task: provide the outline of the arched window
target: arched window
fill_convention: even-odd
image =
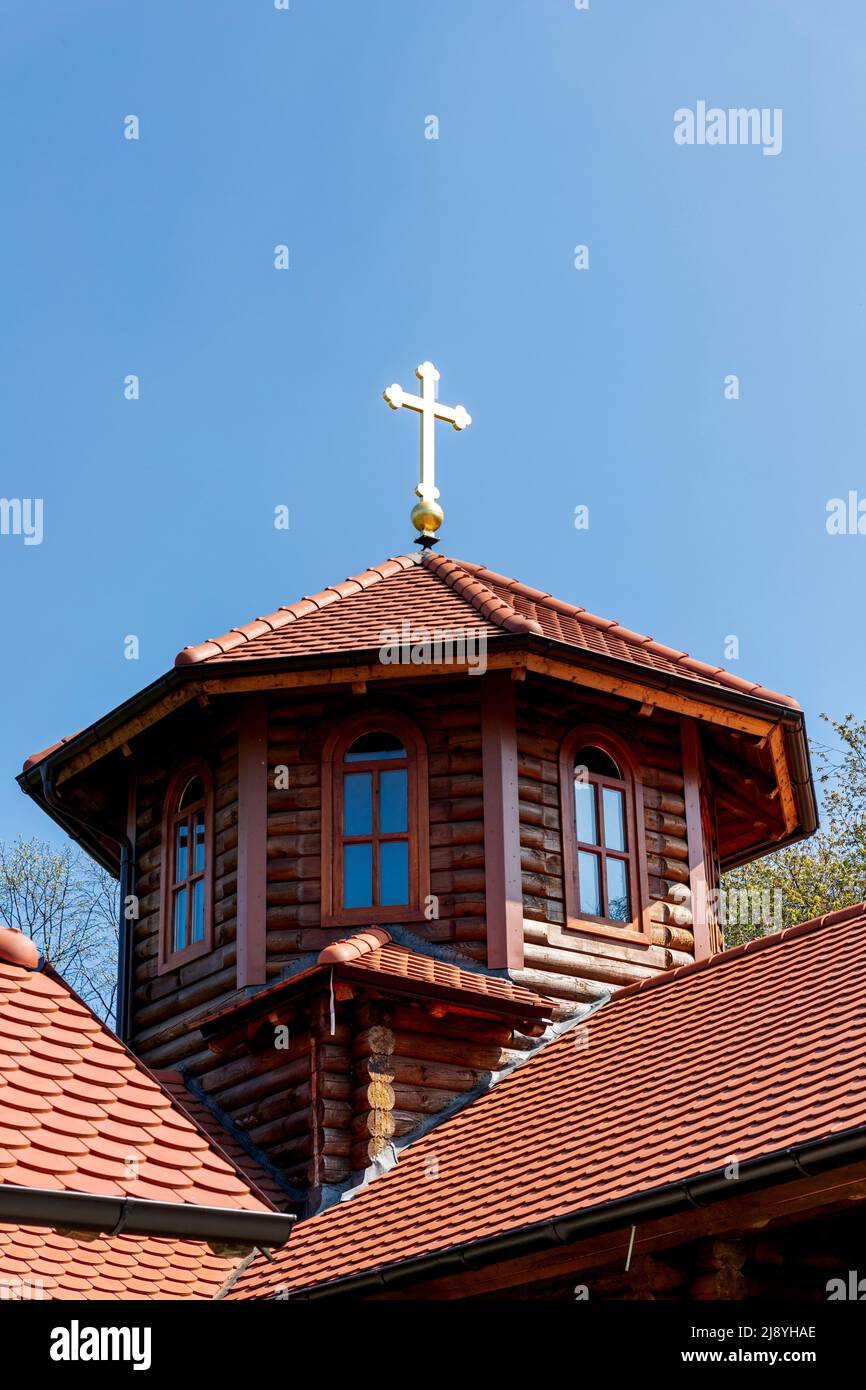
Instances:
[[[423,917],[424,898],[429,891],[429,862],[426,751],[420,733],[410,721],[390,712],[351,719],[331,736],[323,754],[322,925],[379,923],[385,921],[414,921]]]
[[[206,764],[195,762],[186,766],[172,779],[165,801],[162,831],[162,916],[160,948],[160,968],[164,970],[208,952],[212,941],[211,907],[212,861],[212,778]]]
[[[646,881],[642,791],[624,744],[604,729],[587,726],[573,731],[563,743],[560,761],[560,779],[566,914],[567,927],[609,936],[646,941],[652,928],[645,918]]]

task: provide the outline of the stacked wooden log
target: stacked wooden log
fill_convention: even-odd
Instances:
[[[494,1074],[518,1060],[532,1040],[514,1032],[508,1025],[452,1013],[437,1017],[418,1005],[365,1002],[358,1010],[354,1046],[353,1136],[352,1167],[362,1169],[381,1153],[388,1141],[412,1133],[426,1118],[442,1111],[460,1096],[488,1084]]]

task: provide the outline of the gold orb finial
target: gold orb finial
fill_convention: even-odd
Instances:
[[[420,499],[412,509],[410,518],[413,525],[421,536],[432,536],[442,525],[444,518],[444,511],[436,501]]]

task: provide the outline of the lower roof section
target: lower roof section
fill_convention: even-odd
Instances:
[[[276,1215],[273,1204],[147,1068],[137,1060],[52,969],[40,961],[31,943],[19,933],[0,927],[0,1211],[16,1211],[17,1223],[0,1222],[0,1280],[10,1298],[213,1298],[237,1264],[238,1253],[214,1253],[209,1244],[254,1245],[263,1222],[277,1232],[290,1218]],[[160,1234],[100,1234],[93,1228],[106,1208],[105,1229],[159,1229]],[[183,1234],[201,1230],[202,1239],[186,1239]]]
[[[442,1003],[468,1013],[534,1023],[548,1020],[559,1007],[552,1000],[514,983],[503,971],[494,971],[465,959],[461,965],[445,957],[446,952],[434,944],[418,940],[403,928],[394,926],[390,931],[379,927],[368,927],[321,950],[315,963],[254,993],[238,996],[227,1005],[200,1022],[202,1035],[218,1048],[222,1038],[234,1039],[233,1030],[291,1003],[303,988],[335,978],[400,998],[419,998]],[[396,939],[398,935],[412,940],[418,949]]]
[[[395,1168],[339,1204],[299,1225],[286,1251],[252,1261],[227,1295],[236,1298],[291,1296],[417,1261],[429,1270],[429,1257],[550,1221],[570,1221],[575,1215],[727,1168],[733,1173],[785,1150],[852,1133],[866,1123],[866,903],[728,951],[623,991],[604,1007],[562,1035],[464,1110],[403,1150]]]

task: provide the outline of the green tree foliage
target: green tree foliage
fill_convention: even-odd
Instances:
[[[782,849],[726,874],[723,879],[724,901],[731,905],[723,931],[726,945],[731,946],[793,924],[866,900],[866,720],[857,721],[851,713],[838,722],[823,714],[821,718],[831,725],[840,746],[832,748],[814,741],[810,744],[814,769],[822,803],[822,826],[807,840]],[[763,904],[761,911],[740,912],[747,897],[751,905]],[[768,921],[765,906],[772,905]]]
[[[118,934],[118,886],[111,876],[82,852],[68,845],[59,851],[37,837],[27,841],[19,838],[13,842],[0,842],[0,921],[33,939],[39,951],[89,1005],[106,1021],[111,1022],[115,1005]]]

